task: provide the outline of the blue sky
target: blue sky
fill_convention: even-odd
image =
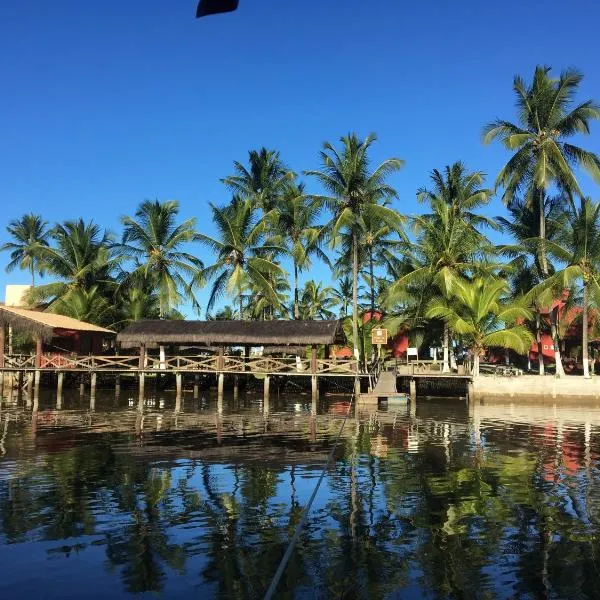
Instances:
[[[545,63],[557,69],[575,66],[585,73],[580,99],[600,98],[600,77],[596,45],[600,6],[591,1],[575,0],[567,4],[553,0],[392,2],[388,0],[276,2],[269,0],[241,0],[238,12],[195,20],[195,0],[128,2],[14,0],[0,3],[0,184],[0,243],[6,240],[5,224],[28,211],[39,212],[50,222],[82,216],[118,232],[120,215],[132,213],[143,198],[178,199],[183,216],[197,216],[199,230],[212,232],[207,202],[225,203],[230,197],[218,179],[231,173],[233,160],[245,161],[249,149],[263,146],[279,149],[285,161],[296,171],[317,167],[320,144],[354,130],[363,136],[373,131],[380,136],[373,153],[374,162],[393,155],[406,160],[405,168],[391,180],[401,195],[395,206],[407,215],[418,211],[415,189],[427,183],[430,170],[460,159],[473,169],[486,171],[492,180],[508,156],[501,147],[483,147],[480,138],[481,126],[495,117],[514,118],[512,80],[516,72],[529,78],[536,64]],[[28,283],[27,274],[0,271],[0,283]],[[600,153],[600,126],[582,144]],[[580,176],[584,190],[599,200],[598,188],[587,176]],[[487,213],[502,214],[502,206],[496,198]],[[319,266],[309,277],[329,276]],[[208,263],[206,251],[198,246],[197,253]]]

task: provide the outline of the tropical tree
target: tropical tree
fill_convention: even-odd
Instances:
[[[499,249],[502,254],[510,258],[509,268],[506,274],[511,284],[513,296],[518,297],[528,293],[531,289],[544,281],[538,233],[539,229],[539,204],[527,197],[514,199],[507,205],[508,218],[500,216],[495,219],[502,229],[514,238],[514,243],[501,245]],[[545,196],[543,205],[546,237],[547,240],[554,240],[564,226],[568,207],[568,200],[563,193],[556,196]],[[536,334],[538,356],[539,374],[544,375],[545,369],[542,348],[542,337],[543,321],[541,315],[541,298],[532,298],[532,306],[536,310],[534,327]],[[562,365],[559,346],[555,343],[555,365]],[[559,373],[562,367],[557,366]]]
[[[279,152],[262,147],[260,150],[249,150],[248,168],[238,161],[234,161],[234,174],[221,180],[235,195],[245,200],[250,200],[253,207],[262,209],[265,214],[276,208],[278,201],[284,193],[289,183],[293,182],[295,174],[287,168],[281,160]]]
[[[299,318],[306,320],[323,319],[331,319],[334,315],[333,309],[337,304],[333,289],[320,283],[311,280],[306,282],[302,292],[300,306]]]
[[[84,298],[80,294],[89,294],[93,289],[96,299],[100,295],[109,299],[115,288],[113,273],[119,261],[111,249],[112,241],[109,235],[93,222],[85,223],[82,218],[76,221],[67,221],[52,228],[50,232],[51,246],[40,248],[40,258],[45,266],[46,271],[59,280],[41,285],[31,289],[25,297],[31,303],[43,301],[48,303],[48,310],[55,312],[71,312],[68,308],[72,300],[75,306]],[[90,321],[97,322],[96,318],[90,314]]]
[[[276,305],[279,301],[277,293],[273,286],[270,274],[284,273],[283,269],[270,257],[285,252],[285,248],[272,243],[263,243],[265,229],[262,221],[257,222],[251,201],[235,198],[231,204],[222,208],[210,204],[213,222],[218,234],[214,237],[203,234],[197,234],[196,239],[213,251],[216,256],[215,262],[201,270],[199,275],[202,280],[213,281],[206,310],[209,315],[217,300],[225,293],[237,299],[240,318],[243,313],[243,293],[251,288],[261,293]]]
[[[509,150],[516,151],[499,173],[496,183],[504,188],[503,199],[507,205],[520,193],[530,189],[530,198],[538,204],[540,251],[541,270],[544,277],[549,273],[544,242],[546,238],[544,205],[546,192],[552,184],[569,194],[582,194],[573,169],[580,166],[600,182],[600,159],[597,155],[567,141],[576,134],[590,134],[590,121],[600,118],[600,107],[591,99],[574,106],[575,98],[583,75],[572,68],[565,71],[557,78],[551,77],[551,69],[546,66],[536,66],[531,85],[527,86],[522,77],[515,76],[513,86],[516,97],[518,120],[517,124],[503,120],[495,120],[484,127],[483,138],[486,144],[498,138]]]
[[[415,242],[404,244],[403,259],[397,266],[399,270],[398,276],[388,289],[384,304],[391,309],[400,305],[402,315],[406,312],[404,307],[409,306],[413,321],[423,316],[423,310],[432,294],[448,298],[452,295],[455,282],[463,278],[494,271],[499,267],[489,259],[494,250],[488,239],[475,226],[475,219],[470,220],[464,216],[455,203],[440,195],[428,193],[427,199],[431,208],[431,213],[416,216],[412,218],[412,227],[417,237]],[[443,335],[443,372],[449,372],[450,323],[446,320]],[[407,319],[403,316],[401,322]]]
[[[596,306],[600,306],[600,204],[587,198],[582,200],[579,207],[572,206],[567,222],[554,241],[545,240],[548,253],[556,258],[563,267],[531,290],[530,294],[534,296],[546,289],[554,288],[555,296],[576,282],[581,283],[582,289],[582,348],[584,377],[589,378],[588,342],[589,306],[592,298]]]
[[[522,303],[505,301],[508,289],[506,281],[502,279],[476,277],[473,281],[455,280],[451,294],[452,302],[448,303],[448,297],[440,296],[432,299],[428,305],[426,316],[433,318],[440,318],[447,322],[454,331],[460,334],[469,347],[473,357],[473,376],[479,376],[479,359],[489,347],[499,347],[512,349],[520,353],[526,353],[534,338],[526,327],[514,323],[531,318],[531,313]]]
[[[350,275],[342,275],[337,281],[337,287],[333,288],[331,293],[336,300],[338,305],[340,306],[340,316],[344,318],[348,317],[348,309],[351,301],[353,285],[352,278]],[[361,287],[359,284],[359,292]]]
[[[195,239],[195,218],[188,219],[178,224],[177,219],[180,204],[176,201],[152,201],[146,200],[139,205],[134,218],[127,216],[120,218],[124,228],[121,244],[117,246],[120,253],[134,262],[134,269],[123,278],[129,284],[147,283],[157,291],[159,306],[159,317],[163,318],[187,297],[197,307],[191,283],[198,280],[198,274],[203,267],[202,262],[190,253],[184,251],[184,247]]]
[[[320,170],[307,171],[307,174],[317,179],[328,195],[317,196],[332,213],[332,218],[328,226],[329,235],[335,246],[339,233],[345,231],[351,235],[352,255],[352,279],[353,283],[352,300],[352,326],[354,350],[355,357],[359,358],[358,334],[358,303],[359,239],[361,232],[365,230],[364,221],[365,215],[397,229],[401,226],[402,218],[399,213],[384,203],[398,196],[395,189],[387,183],[388,176],[402,168],[403,161],[397,158],[386,159],[372,171],[370,167],[369,151],[377,137],[372,133],[363,140],[352,133],[341,138],[341,149],[337,149],[326,141],[320,154],[321,164]]]
[[[19,219],[12,220],[7,227],[7,231],[12,240],[0,246],[0,250],[10,252],[10,260],[5,271],[10,272],[17,268],[30,271],[33,286],[35,286],[35,273],[43,275],[44,267],[41,257],[41,249],[48,247],[48,235],[47,222],[39,215],[31,213],[23,216]]]
[[[305,187],[303,183],[298,184],[291,182],[285,188],[277,205],[270,213],[268,219],[279,243],[286,246],[293,262],[294,280],[294,299],[293,314],[295,319],[299,318],[300,305],[298,277],[300,273],[310,268],[312,263],[311,258],[315,256],[329,265],[329,259],[322,249],[322,230],[317,221],[321,208],[321,204],[318,199],[308,196],[305,192]]]

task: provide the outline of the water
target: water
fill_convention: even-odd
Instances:
[[[124,390],[121,398],[97,395],[94,412],[89,410],[89,399],[66,395],[60,411],[51,397],[41,399],[38,412],[5,402],[0,413],[0,598],[171,598],[262,598],[342,424],[347,400],[338,398],[321,402],[315,417],[306,396],[272,399],[268,417],[257,399],[226,400],[219,415],[215,400],[186,398],[179,408],[171,396],[147,400],[142,415]],[[599,407],[476,406],[471,415],[462,401],[420,402],[415,418],[404,408],[351,417],[276,596],[284,598],[600,598],[600,574],[597,555],[600,551]]]

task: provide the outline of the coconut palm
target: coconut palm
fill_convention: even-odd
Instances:
[[[81,219],[75,221],[67,221],[54,227],[50,232],[51,246],[40,248],[40,256],[47,272],[59,280],[30,289],[25,299],[32,304],[41,301],[48,303],[48,310],[58,312],[70,305],[70,297],[97,288],[96,293],[108,298],[112,295],[115,285],[113,274],[119,260],[111,251],[112,241],[108,233],[102,231],[100,227],[92,222],[86,223]],[[90,316],[91,322],[97,322],[97,318]]]
[[[214,237],[203,234],[197,234],[196,238],[215,253],[216,259],[214,263],[204,268],[200,273],[200,277],[208,281],[213,281],[206,310],[209,315],[217,300],[224,294],[237,298],[240,318],[243,313],[243,293],[251,288],[258,291],[276,305],[279,301],[277,292],[273,287],[270,275],[285,272],[271,257],[275,254],[286,252],[284,248],[275,244],[263,243],[264,233],[264,223],[255,219],[251,201],[235,198],[230,205],[220,208],[210,203],[212,218],[218,234]]]
[[[337,281],[337,287],[332,289],[332,296],[336,299],[337,303],[340,307],[339,315],[345,319],[348,315],[348,309],[351,302],[353,285],[352,278],[350,275],[342,275]],[[359,284],[359,292],[361,287]]]
[[[276,240],[287,247],[293,263],[294,279],[294,301],[293,314],[295,319],[299,319],[299,274],[311,267],[313,255],[329,265],[329,261],[321,246],[322,237],[321,235],[322,229],[317,223],[317,219],[321,210],[321,204],[317,199],[307,195],[303,183],[297,184],[293,182],[286,186],[277,205],[271,212],[267,220],[270,222],[271,228],[276,234]]]
[[[448,297],[440,296],[433,298],[428,305],[426,316],[432,318],[440,318],[447,322],[453,331],[457,332],[468,345],[473,356],[473,376],[479,376],[479,359],[489,347],[502,347],[525,353],[533,341],[533,337],[526,327],[514,323],[532,317],[531,313],[522,303],[506,301],[508,286],[505,280],[501,279],[477,277],[472,281],[456,280],[452,288],[450,303]]]
[[[521,193],[531,188],[531,198],[538,203],[540,250],[541,269],[544,276],[549,274],[544,242],[546,238],[544,204],[546,191],[554,184],[567,193],[581,195],[581,191],[573,169],[580,166],[600,182],[600,158],[595,154],[567,142],[573,135],[590,133],[590,121],[600,118],[600,107],[591,99],[573,107],[578,89],[583,77],[581,73],[571,69],[565,71],[557,78],[551,77],[551,69],[546,66],[536,66],[532,82],[528,87],[520,76],[515,76],[513,86],[516,97],[518,124],[502,120],[496,120],[486,125],[483,131],[483,139],[486,144],[498,138],[509,150],[516,151],[499,173],[496,183],[504,188],[503,201],[508,204]]]
[[[160,316],[160,304],[158,295],[148,281],[140,281],[125,285],[120,285],[115,295],[115,312],[114,321],[111,325],[111,328],[119,329],[143,319],[158,319]],[[167,317],[172,319],[175,315],[171,313]]]
[[[333,289],[320,283],[310,280],[305,283],[301,297],[299,317],[305,320],[324,319],[331,319],[334,315],[333,308],[338,304],[335,298]]]
[[[600,298],[600,203],[594,202],[587,198],[582,200],[579,207],[572,206],[566,225],[557,236],[556,241],[545,241],[548,253],[556,258],[563,267],[537,286],[532,289],[530,293],[533,297],[547,289],[554,288],[553,297],[576,282],[581,282],[582,290],[582,346],[584,377],[589,377],[588,347],[588,312],[591,298],[598,305]]]
[[[35,273],[43,275],[44,270],[41,258],[41,249],[48,247],[48,235],[47,222],[43,220],[41,216],[31,213],[25,215],[19,219],[12,220],[6,228],[13,241],[7,242],[0,246],[0,250],[10,252],[10,260],[5,271],[10,272],[17,268],[30,271],[33,286],[35,286]]]
[[[221,180],[232,192],[236,196],[252,202],[253,207],[262,209],[265,214],[277,206],[277,201],[281,198],[289,183],[293,181],[295,176],[282,162],[278,151],[269,150],[263,147],[259,151],[253,150],[249,151],[248,168],[238,161],[234,161],[234,174]]]
[[[359,359],[358,332],[358,289],[359,251],[358,246],[360,233],[365,230],[364,218],[367,213],[372,219],[396,228],[401,226],[402,218],[397,211],[384,204],[397,196],[395,189],[387,183],[388,176],[402,168],[403,161],[397,158],[386,159],[372,171],[370,167],[369,151],[376,138],[373,133],[362,140],[354,133],[340,138],[341,147],[338,151],[330,142],[324,143],[320,156],[321,160],[321,170],[307,171],[308,175],[315,177],[329,195],[317,196],[333,214],[328,229],[334,245],[339,239],[339,233],[345,231],[350,233],[352,248],[352,276],[353,284],[352,303],[353,313],[352,318],[354,354]]]
[[[134,218],[127,216],[120,218],[124,228],[121,244],[117,246],[120,253],[134,262],[134,269],[124,277],[125,283],[148,282],[157,292],[159,303],[159,317],[163,318],[187,297],[197,306],[192,289],[191,282],[198,281],[198,274],[203,267],[202,261],[182,249],[195,239],[195,219],[188,219],[178,224],[177,219],[180,204],[176,201],[152,201],[146,200],[139,205]]]
[[[511,268],[508,274],[514,297],[528,293],[535,286],[539,285],[544,279],[541,260],[540,243],[537,244],[540,218],[539,213],[539,204],[526,197],[524,198],[514,198],[507,207],[509,218],[500,216],[495,219],[503,230],[511,235],[516,243],[499,246],[500,251],[511,259],[509,264]],[[564,226],[569,201],[564,194],[550,197],[546,195],[543,203],[546,239],[554,240]],[[542,323],[540,298],[534,298],[531,303],[536,312],[534,328],[535,328],[538,351],[539,374],[543,376],[545,371],[542,347]],[[557,373],[563,372],[559,345],[557,339],[554,344],[555,352],[555,362]],[[551,318],[553,324],[557,322],[554,314]],[[551,331],[555,332],[555,327],[551,325]]]
[[[262,320],[272,320],[278,318],[289,318],[289,312],[286,305],[288,300],[288,293],[290,288],[286,272],[282,270],[270,273],[266,273],[265,276],[276,295],[276,301],[270,296],[263,293],[260,288],[255,288],[251,283],[249,286],[247,303],[245,309],[246,314],[252,318]],[[267,254],[264,258],[273,262],[278,265],[276,258]]]
[[[402,315],[409,313],[418,322],[423,315],[421,311],[429,298],[433,295],[449,297],[453,292],[454,283],[462,278],[495,271],[499,267],[489,259],[494,250],[488,239],[457,211],[455,205],[447,202],[446,198],[433,196],[428,198],[431,208],[431,213],[412,217],[412,227],[417,237],[414,243],[404,245],[403,260],[396,266],[400,268],[399,276],[388,288],[384,303],[388,309],[394,309]],[[450,370],[449,360],[450,330],[445,326],[443,336],[444,359],[443,364],[444,373]],[[404,315],[400,322],[406,321]]]

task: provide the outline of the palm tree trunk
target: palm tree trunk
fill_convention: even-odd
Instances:
[[[557,319],[558,307],[551,310],[550,314],[551,320],[551,332],[553,343],[554,348],[555,364],[555,373],[557,377],[561,377],[565,375],[561,357],[560,345],[559,344],[558,334]]]
[[[31,267],[32,285],[32,287],[35,287],[35,274],[34,263],[32,260]]]
[[[538,355],[539,375],[545,375],[545,368],[543,354],[543,349],[541,327],[541,315],[539,311],[536,314],[536,339],[537,343]]]
[[[241,289],[238,294],[239,306],[239,320],[242,320],[243,318],[243,313],[242,315],[243,307],[243,302]]]
[[[371,314],[371,318],[372,320],[374,315],[375,309],[375,296],[374,273],[374,269],[373,250],[371,245],[369,248],[369,266],[370,288]]]
[[[545,195],[543,189],[538,189],[539,229],[539,236],[541,241],[540,248],[540,261],[543,278],[548,278],[548,265],[545,246],[546,233],[545,212],[544,201]]]
[[[296,262],[294,262],[294,317],[297,321],[299,318],[299,302],[298,281],[298,267]]]
[[[479,376],[480,368],[479,370],[480,360],[480,356],[478,351],[473,352],[473,362],[472,375],[475,377]]]
[[[352,231],[353,264],[353,279],[352,302],[352,308],[353,312],[352,317],[353,339],[353,345],[354,355],[357,360],[360,360],[360,356],[358,336],[358,298],[357,294],[358,280],[358,252],[356,231]]]
[[[586,283],[584,279],[583,288],[583,313],[582,317],[583,319],[582,344],[583,368],[584,378],[590,378],[589,368],[588,345],[588,291]]]
[[[443,336],[444,334],[443,345],[443,365],[442,372],[446,373],[450,372],[449,359],[449,328],[448,324],[444,321],[444,329]]]

